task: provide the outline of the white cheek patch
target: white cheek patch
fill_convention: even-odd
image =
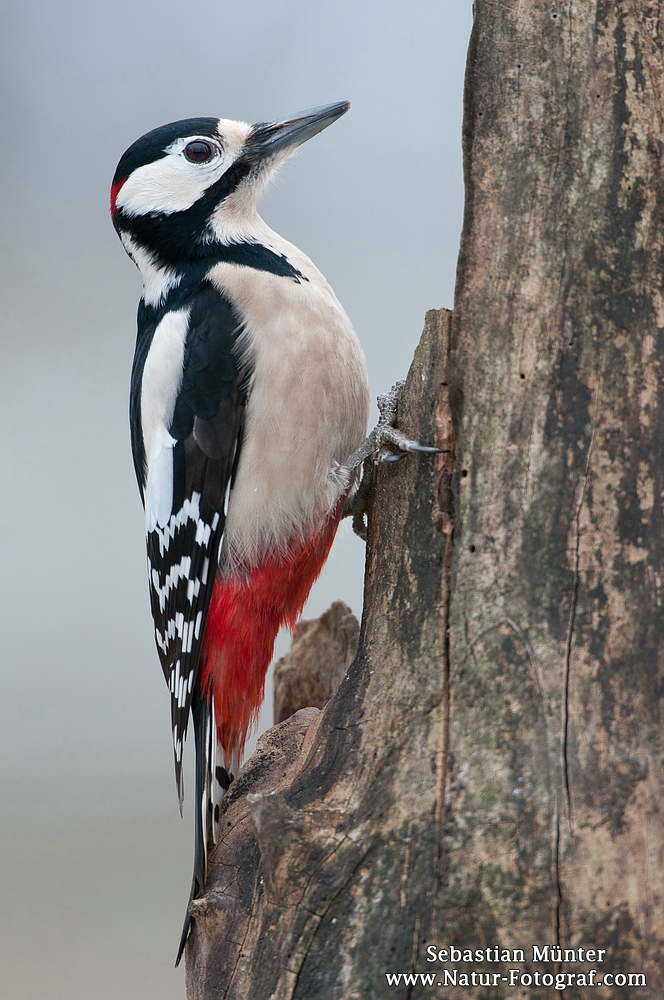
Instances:
[[[216,157],[208,164],[191,164],[183,156],[171,153],[156,161],[137,168],[129,177],[118,194],[116,205],[129,218],[156,212],[169,215],[190,208],[204,194],[205,190],[223,174],[228,164],[224,157]]]
[[[186,145],[195,140],[197,136],[187,136],[177,139],[166,151],[166,155],[156,161],[136,168],[127,179],[117,195],[116,207],[129,217],[140,216],[155,212],[168,215],[188,210],[202,197],[206,190],[226,172],[240,153],[251,129],[247,123],[219,120],[218,130],[223,148],[221,155],[216,155],[207,163],[192,163],[185,158],[183,151]],[[201,141],[210,141],[204,136],[200,136]]]

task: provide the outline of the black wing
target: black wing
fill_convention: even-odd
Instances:
[[[160,660],[171,695],[171,709],[176,779],[181,806],[183,801],[182,754],[196,680],[197,663],[216,572],[225,519],[225,504],[240,451],[246,399],[246,373],[241,370],[236,346],[242,323],[230,303],[205,281],[189,297],[189,301],[176,301],[175,308],[189,307],[182,377],[169,432],[175,443],[172,450],[172,502],[169,522],[146,533],[151,607]],[[146,461],[134,448],[137,473]],[[131,395],[135,406],[140,406],[140,395]]]

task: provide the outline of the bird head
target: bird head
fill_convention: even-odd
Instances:
[[[229,242],[250,234],[260,196],[273,171],[300,145],[335,121],[349,109],[349,102],[339,102],[307,111],[282,121],[255,124],[214,118],[194,118],[171,123],[148,132],[129,147],[120,160],[111,186],[111,217],[126,249],[139,266],[146,255],[153,265],[172,267],[184,258],[198,258],[206,256],[206,247],[217,241]]]

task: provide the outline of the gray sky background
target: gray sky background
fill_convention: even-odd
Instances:
[[[184,997],[183,972],[172,968],[191,877],[193,838],[191,769],[187,786],[188,814],[180,821],[173,777],[167,692],[154,650],[147,596],[142,514],[130,457],[127,404],[140,279],[110,226],[107,191],[118,158],[140,134],[169,120],[204,115],[267,121],[341,98],[351,100],[351,113],[303,147],[264,198],[262,213],[270,225],[309,254],[333,285],[364,343],[374,396],[405,375],[428,307],[451,306],[462,209],[460,134],[462,82],[471,19],[470,0],[338,0],[333,5],[301,0],[191,1],[119,0],[107,5],[83,0],[23,0],[4,7],[1,26],[2,224],[0,405],[4,480],[0,501],[2,651],[1,655],[0,996],[9,1000],[169,1000]],[[346,524],[306,610],[317,615],[339,596],[360,612],[364,551]],[[272,724],[269,704],[261,725]]]

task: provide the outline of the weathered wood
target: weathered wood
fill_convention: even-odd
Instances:
[[[477,0],[467,77],[464,136],[467,202],[458,273],[450,379],[459,471],[450,619],[451,779],[442,892],[446,932],[473,947],[489,940],[513,948],[545,943],[608,949],[602,972],[646,972],[648,986],[629,995],[658,998],[664,994],[664,774],[663,712],[664,404],[664,319],[663,32],[661,3],[590,0],[505,3]],[[515,998],[552,995],[546,990],[505,991]],[[607,997],[628,996],[619,987],[602,990]],[[571,987],[566,997],[591,995]]]
[[[297,623],[290,649],[275,665],[273,686],[274,696],[274,721],[280,723],[302,708],[313,706],[322,709],[334,694],[356,654],[359,636],[359,623],[349,607],[342,601],[335,601],[319,618],[302,620]]]
[[[312,1000],[317,997],[363,1000],[383,993],[386,971],[407,971],[420,961],[422,944],[432,918],[437,859],[436,816],[440,822],[445,766],[444,722],[446,713],[442,573],[449,546],[450,453],[438,457],[418,456],[376,469],[370,520],[365,594],[366,606],[358,654],[333,698],[308,729],[302,748],[279,779],[264,780],[256,795],[251,759],[222,803],[227,832],[214,852],[205,897],[194,905],[194,927],[186,952],[188,997],[203,1000],[211,997]],[[444,410],[449,313],[431,311],[399,405],[399,426],[409,435],[450,447],[451,422]]]
[[[271,729],[259,739],[256,750],[241,770],[223,801],[222,837],[213,854],[213,865],[209,883],[215,889],[190,904],[190,912],[194,920],[196,956],[196,964],[192,970],[191,943],[186,946],[187,996],[210,997],[219,995],[217,986],[231,979],[239,956],[236,944],[242,940],[246,931],[247,915],[257,888],[257,876],[260,851],[250,809],[263,793],[271,793],[278,783],[286,779],[302,746],[308,729],[320,712],[314,708],[307,708],[297,713],[280,725]],[[274,850],[278,849],[284,838],[283,833],[275,839]],[[219,928],[223,928],[223,935],[219,937]]]

